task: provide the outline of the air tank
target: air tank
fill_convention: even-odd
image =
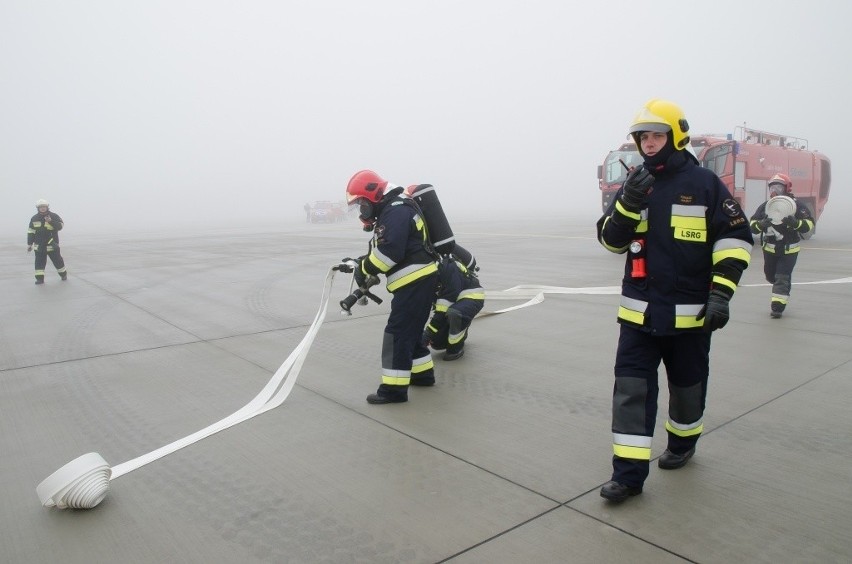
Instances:
[[[441,254],[451,254],[467,268],[475,272],[478,268],[476,260],[468,250],[456,243],[454,235],[437,195],[434,186],[427,184],[409,186],[405,191],[417,204],[422,212],[433,247]]]
[[[429,184],[420,184],[406,188],[406,193],[415,201],[422,211],[427,228],[433,246],[440,254],[451,254],[455,246],[455,237],[433,186]]]

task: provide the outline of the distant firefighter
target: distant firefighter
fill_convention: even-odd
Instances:
[[[60,277],[63,281],[67,280],[67,273],[63,257],[61,256],[59,244],[59,232],[64,226],[62,218],[56,213],[50,211],[48,201],[41,199],[36,202],[37,214],[31,218],[27,232],[28,252],[33,251],[35,255],[35,284],[39,285],[44,284],[45,268],[49,256]]]
[[[770,316],[775,319],[781,318],[789,300],[791,289],[791,279],[800,249],[801,236],[812,230],[815,224],[808,208],[794,198],[791,179],[786,174],[777,174],[770,179],[768,186],[770,199],[759,206],[751,218],[750,225],[752,233],[760,234],[764,259],[764,272],[766,280],[773,284],[770,305]],[[768,213],[768,207],[772,214],[783,215],[777,225]]]

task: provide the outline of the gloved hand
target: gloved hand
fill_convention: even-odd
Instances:
[[[639,165],[630,171],[624,184],[621,199],[623,204],[629,209],[637,211],[642,207],[653,183],[655,179],[644,165]]]
[[[358,265],[354,269],[354,280],[357,287],[362,288],[366,288],[367,276],[363,271],[361,267],[360,261]]]
[[[368,282],[368,276],[365,272],[363,268],[364,263],[367,259],[366,255],[359,257],[356,260],[358,264],[354,269],[354,276],[355,284],[360,288],[365,288],[369,287]]]
[[[348,257],[340,260],[342,261],[337,265],[333,267],[333,269],[348,274],[354,272],[354,267],[347,263],[354,260]]]
[[[28,253],[32,251],[33,247],[31,244],[29,246],[28,244],[27,251]]]
[[[796,230],[800,224],[800,220],[792,216],[787,216],[782,219],[782,224],[787,228],[791,230]]]
[[[698,320],[704,319],[704,323],[703,328],[705,332],[711,332],[717,329],[723,328],[727,323],[729,319],[729,296],[718,290],[711,290],[707,302],[695,318]]]
[[[758,226],[760,227],[760,230],[765,232],[767,229],[773,225],[771,219],[767,217],[758,222]]]

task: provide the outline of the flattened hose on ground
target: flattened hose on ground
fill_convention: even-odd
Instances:
[[[56,471],[38,485],[36,491],[43,506],[48,507],[86,509],[96,507],[107,494],[109,482],[129,472],[218,432],[254,417],[281,405],[291,392],[312,343],[325,317],[333,280],[336,269],[332,267],[326,277],[319,309],[306,335],[284,362],[257,396],[237,412],[195,433],[148,453],[110,468],[107,462],[97,453],[88,453],[73,460]]]

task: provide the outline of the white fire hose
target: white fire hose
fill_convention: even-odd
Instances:
[[[104,458],[96,452],[85,454],[64,465],[39,484],[35,490],[44,507],[87,509],[96,507],[107,494],[110,481],[187,446],[279,406],[286,400],[295,384],[303,363],[325,317],[334,275],[341,265],[329,269],[324,285],[319,309],[306,335],[284,362],[257,396],[235,413],[188,436],[111,468]],[[497,300],[528,300],[522,304],[494,311],[481,312],[480,316],[504,313],[540,303],[546,293],[567,294],[616,294],[620,292],[620,287],[575,288],[523,285],[500,291],[486,292],[486,301]]]
[[[306,335],[284,362],[257,396],[237,412],[193,434],[173,442],[160,448],[111,468],[99,453],[88,453],[73,460],[56,471],[38,485],[36,491],[43,506],[48,507],[84,509],[96,507],[107,494],[109,482],[129,472],[216,433],[275,408],[285,401],[293,387],[312,343],[325,317],[332,284],[336,268],[331,268],[325,280],[320,307]]]

